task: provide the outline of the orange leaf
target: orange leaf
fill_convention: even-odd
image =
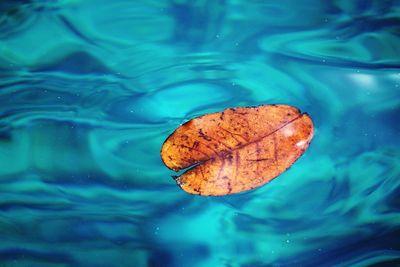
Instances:
[[[192,167],[175,179],[177,183],[185,192],[207,196],[219,196],[241,192],[261,186],[279,175],[291,166],[306,150],[313,136],[313,122],[306,112],[302,114],[298,109],[287,105],[261,105],[261,106],[242,108],[231,108],[220,112],[208,114],[195,118],[182,125],[171,134],[164,143],[161,150],[161,157],[167,167],[176,171]]]

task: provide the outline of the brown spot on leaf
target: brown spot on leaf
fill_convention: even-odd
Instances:
[[[162,160],[168,168],[178,171],[192,167],[175,179],[178,184],[186,192],[194,194],[218,196],[243,192],[261,186],[279,175],[291,166],[306,150],[313,136],[313,124],[310,117],[305,113],[301,114],[297,108],[285,105],[262,105],[257,107],[239,108],[233,108],[227,109],[222,112],[207,114],[193,119],[176,129],[174,133],[169,136],[162,146],[161,153]]]

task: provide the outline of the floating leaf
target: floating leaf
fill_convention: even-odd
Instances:
[[[192,119],[179,127],[167,139],[164,143],[161,150],[161,157],[166,166],[174,171],[178,171],[191,167],[181,175],[175,178],[178,185],[185,191],[192,194],[219,196],[241,192],[261,186],[279,175],[291,166],[306,150],[313,136],[313,122],[306,112],[302,114],[298,109],[287,105],[261,105],[261,106],[242,108],[231,108],[220,112],[208,114]]]

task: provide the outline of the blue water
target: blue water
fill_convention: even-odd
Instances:
[[[171,0],[103,1],[99,0],[0,1],[0,267],[73,266],[259,267],[276,266],[400,266],[400,119],[400,1],[390,0],[319,1],[315,0],[282,1],[230,0]],[[205,197],[190,195],[181,190],[170,176],[175,174],[163,165],[159,153],[163,142],[179,125],[196,116],[233,107],[275,103],[293,105],[310,114],[315,124],[315,136],[308,150],[288,171],[263,187],[244,193],[222,197]]]

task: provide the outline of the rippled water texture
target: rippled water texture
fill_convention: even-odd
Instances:
[[[0,1],[0,266],[124,266],[255,267],[278,266],[394,266],[400,265],[400,123],[400,1],[382,0],[327,1],[311,0],[285,1],[227,0],[103,1],[95,0],[18,1]],[[316,129],[315,137],[309,149],[287,172],[263,187],[245,193],[223,197],[200,197],[187,194],[178,188],[171,177],[173,173],[162,164],[159,153],[163,141],[176,127],[193,117],[229,107],[258,105],[283,102],[298,107],[313,118]]]

